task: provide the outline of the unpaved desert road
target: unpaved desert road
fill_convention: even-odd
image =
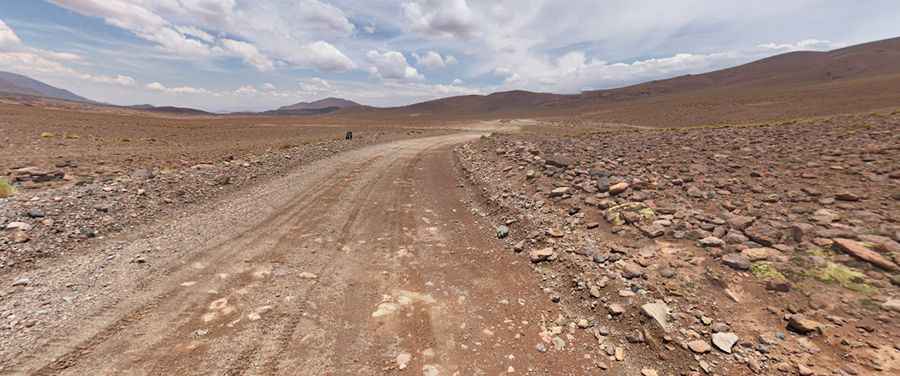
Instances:
[[[526,259],[504,250],[489,227],[479,224],[471,211],[453,165],[452,146],[479,137],[478,133],[461,133],[371,146],[310,164],[282,178],[212,204],[208,210],[128,234],[114,258],[98,246],[97,254],[61,261],[34,273],[34,278],[59,284],[43,294],[71,294],[73,281],[81,299],[59,317],[57,329],[18,349],[6,349],[3,372],[15,374],[114,375],[435,375],[582,374],[588,360],[574,353],[543,353],[535,350],[543,326],[557,315]]]

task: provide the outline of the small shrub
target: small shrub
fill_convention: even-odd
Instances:
[[[0,178],[0,198],[5,198],[13,196],[16,192],[16,191],[15,187],[10,184],[7,180]]]
[[[762,262],[758,262],[751,265],[751,273],[757,278],[762,280],[783,281],[787,280],[785,276],[770,263]]]
[[[873,287],[865,283],[864,274],[847,266],[830,262],[823,268],[812,271],[812,276],[821,281],[827,283],[833,283],[841,286],[847,289],[863,293],[872,293],[877,290]]]

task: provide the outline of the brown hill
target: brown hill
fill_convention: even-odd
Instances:
[[[354,118],[367,117],[387,119],[430,119],[453,120],[514,117],[568,117],[577,116],[597,121],[623,122],[651,126],[680,126],[713,123],[758,121],[865,111],[900,106],[900,37],[824,52],[802,51],[782,54],[735,67],[696,75],[688,75],[609,90],[590,91],[575,95],[564,95],[518,91],[491,94],[486,96],[466,96],[446,98],[400,107],[380,109],[370,108],[355,108],[338,112],[340,116]]]
[[[278,111],[305,110],[316,110],[330,108],[346,108],[360,106],[360,104],[346,99],[331,97],[311,102],[302,102],[287,106],[280,107]]]
[[[80,102],[91,102],[90,100],[63,89],[57,88],[42,82],[23,75],[7,72],[0,71],[0,95],[7,96],[21,96],[38,97]]]
[[[167,106],[155,106],[147,104],[126,106],[125,108],[156,113],[177,115],[196,116],[214,116],[215,114],[205,111],[197,109],[185,107]]]
[[[842,79],[855,79],[896,74],[900,74],[900,37],[825,52],[807,51],[789,52],[735,67],[697,75],[686,75],[664,80],[659,80],[617,89],[586,92],[581,95],[586,98],[598,97],[610,97],[616,99],[626,99],[654,95],[679,93],[703,89],[746,86],[779,86],[824,83]]]

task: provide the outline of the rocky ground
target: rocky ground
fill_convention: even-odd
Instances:
[[[31,268],[42,258],[63,256],[67,253],[80,251],[95,239],[126,231],[148,222],[190,214],[192,206],[240,189],[267,181],[299,166],[349,150],[378,143],[442,133],[446,131],[376,127],[365,129],[354,126],[355,136],[351,141],[343,140],[345,128],[294,125],[279,119],[231,119],[223,121],[155,118],[47,110],[18,106],[6,106],[0,121],[9,126],[4,147],[0,148],[0,179],[12,186],[15,193],[7,197],[0,196],[0,275]],[[134,262],[143,262],[139,256]]]
[[[485,202],[478,212],[496,222],[498,235],[512,251],[531,261],[549,298],[567,312],[556,321],[558,330],[549,332],[535,351],[579,351],[594,357],[597,368],[616,374],[760,374],[839,375],[896,374],[900,369],[900,168],[900,114],[847,116],[751,126],[658,130],[612,127],[599,130],[572,122],[538,125],[514,134],[496,134],[457,148],[457,158],[471,181],[481,188]],[[594,334],[597,343],[580,349],[565,348],[563,328],[575,328]]]

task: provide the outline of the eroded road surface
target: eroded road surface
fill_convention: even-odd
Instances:
[[[208,210],[129,233],[127,239],[110,239],[94,253],[57,261],[33,273],[33,279],[48,281],[49,290],[30,292],[61,300],[77,288],[79,299],[58,315],[56,329],[16,349],[4,349],[2,370],[7,374],[120,375],[369,375],[392,374],[431,375],[565,374],[588,361],[579,356],[536,352],[544,322],[557,318],[527,261],[501,249],[490,228],[481,226],[466,204],[466,193],[455,174],[451,146],[480,136],[472,132],[374,145],[304,166],[292,174],[213,204]]]

